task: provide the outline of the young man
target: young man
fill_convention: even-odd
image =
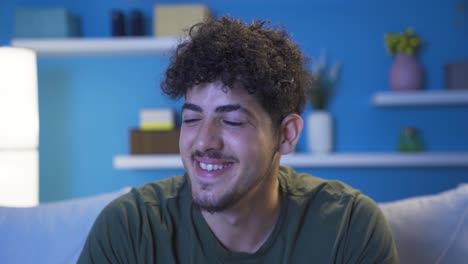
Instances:
[[[328,263],[398,263],[397,252],[388,226],[381,212],[373,201],[345,184],[296,173],[290,168],[280,167],[280,157],[293,151],[303,128],[301,116],[305,103],[305,90],[312,79],[306,68],[304,57],[296,45],[291,42],[284,31],[267,27],[265,23],[257,21],[250,25],[234,19],[222,18],[193,26],[190,32],[190,39],[178,47],[162,85],[163,92],[174,98],[186,97],[182,110],[182,123],[179,147],[186,174],[136,188],[109,204],[95,221],[78,263]]]

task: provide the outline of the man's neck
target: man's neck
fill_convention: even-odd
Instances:
[[[265,243],[271,234],[274,228],[278,218],[280,210],[280,200],[279,183],[276,175],[263,184],[262,184],[253,189],[234,206],[231,208],[222,212],[210,213],[206,211],[202,211],[203,216],[211,229],[223,246],[229,250],[235,252],[239,252],[254,253]]]

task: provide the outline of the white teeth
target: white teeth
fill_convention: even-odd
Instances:
[[[223,165],[213,164],[208,164],[201,162],[200,163],[199,162],[200,166],[203,170],[211,171],[215,170],[219,170],[225,167]]]

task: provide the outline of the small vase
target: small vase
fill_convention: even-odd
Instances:
[[[389,76],[391,88],[395,91],[410,91],[421,90],[423,83],[423,73],[422,66],[414,55],[408,55],[403,53],[399,53],[395,55],[395,59],[391,67]]]
[[[320,111],[315,111],[309,114],[307,122],[308,133],[307,136],[310,151],[314,154],[328,154],[332,151],[333,147],[333,125],[331,113],[327,111],[322,110]]]

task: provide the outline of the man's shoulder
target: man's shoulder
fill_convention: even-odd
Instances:
[[[143,198],[144,202],[158,204],[166,201],[169,199],[176,198],[180,196],[185,194],[184,192],[186,184],[186,178],[183,176],[174,176],[166,179],[145,184],[144,186],[137,188],[133,190],[135,193],[139,193]]]
[[[137,188],[133,188],[127,193],[110,202],[101,212],[95,222],[89,235],[79,263],[89,263],[91,258],[97,259],[99,263],[103,262],[118,263],[118,259],[133,263],[149,263],[154,261],[138,261],[142,257],[146,257],[150,258],[153,256],[154,240],[169,238],[175,227],[180,226],[180,219],[185,219],[181,216],[179,198],[185,195],[185,181],[184,177],[173,177],[167,179],[146,184]],[[142,249],[143,255],[135,255],[132,249]]]
[[[313,200],[313,203],[307,203],[310,205],[319,205],[323,208],[327,208],[342,209],[347,208],[353,210],[358,210],[368,215],[376,213],[379,213],[380,210],[375,201],[368,196],[364,194],[359,190],[341,181],[324,179],[304,173],[296,173],[293,169],[286,167],[281,167],[280,174],[280,184],[283,192],[293,200],[305,202]]]
[[[345,198],[350,199],[359,195],[360,191],[340,181],[323,179],[309,174],[295,172],[292,168],[286,167],[281,167],[279,178],[281,187],[283,192],[290,196],[316,197],[320,196],[324,196],[332,200],[339,200]]]
[[[321,246],[326,245],[334,247],[336,259],[349,259],[351,263],[395,263],[397,256],[396,250],[392,239],[390,230],[381,211],[375,202],[370,198],[356,189],[340,181],[323,179],[304,173],[297,173],[290,168],[282,167],[280,171],[279,179],[283,191],[293,206],[288,207],[291,211],[290,215],[295,219],[300,218],[302,232],[307,233],[309,237],[318,237]],[[311,243],[308,239],[305,243]]]
[[[133,188],[127,193],[110,202],[103,211],[104,214],[112,214],[124,212],[128,214],[132,212],[144,210],[145,207],[149,206],[154,208],[157,207],[165,207],[169,202],[185,195],[185,189],[186,181],[184,176],[174,176],[166,179],[148,183],[142,186]]]

